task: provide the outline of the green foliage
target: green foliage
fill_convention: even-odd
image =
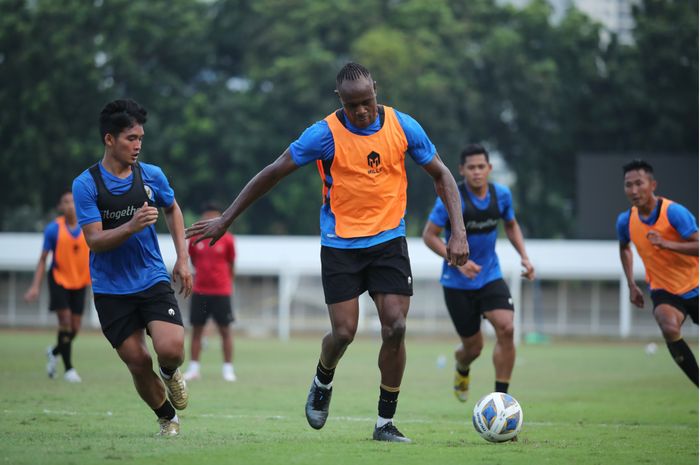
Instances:
[[[413,116],[420,122],[455,175],[459,150],[468,142],[480,141],[503,155],[519,179],[513,188],[518,217],[530,237],[569,237],[574,233],[575,155],[590,152],[698,152],[698,119],[698,97],[698,3],[689,1],[643,0],[635,12],[634,44],[601,40],[601,27],[573,8],[557,24],[550,20],[552,10],[546,0],[533,0],[521,9],[495,0],[358,0],[226,0],[194,2],[187,0],[133,2],[126,0],[94,1],[0,0],[0,107],[0,167],[0,225],[3,230],[33,230],[39,222],[26,220],[26,211],[48,216],[58,195],[83,170],[101,158],[102,148],[96,129],[97,114],[105,102],[125,95],[139,100],[150,111],[142,160],[162,166],[189,218],[196,215],[201,204],[212,199],[226,206],[255,173],[276,158],[305,128],[340,106],[333,92],[337,70],[350,59],[367,65],[378,83],[379,100]],[[313,165],[303,168],[279,185],[236,223],[237,233],[316,234],[321,185]],[[435,197],[432,183],[421,169],[409,162],[408,232],[418,234]]]

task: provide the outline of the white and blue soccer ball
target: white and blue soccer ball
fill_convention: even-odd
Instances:
[[[474,427],[481,436],[488,441],[493,442],[503,442],[508,441],[515,437],[521,431],[523,420],[523,414],[522,409],[517,400],[508,394],[497,392],[493,392],[481,398],[474,407],[472,419]]]

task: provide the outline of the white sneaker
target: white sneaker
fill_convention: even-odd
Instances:
[[[235,382],[237,378],[231,365],[224,365],[222,369],[222,375],[224,380],[228,382]]]
[[[82,380],[75,369],[73,368],[72,368],[64,373],[64,380],[71,383],[78,383],[82,382]]]
[[[53,348],[49,346],[46,350],[47,361],[46,368],[47,373],[49,377],[53,379],[55,377],[56,373],[57,360],[55,355],[53,353]]]
[[[188,369],[184,374],[183,376],[186,381],[201,379],[201,375],[199,370],[196,370]]]

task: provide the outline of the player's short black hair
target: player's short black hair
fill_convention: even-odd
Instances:
[[[203,213],[209,211],[223,212],[222,211],[221,205],[215,202],[211,201],[202,204],[201,209],[200,211]]]
[[[639,170],[643,171],[652,177],[654,172],[653,167],[647,162],[641,159],[634,159],[628,163],[623,166],[623,176],[631,171],[635,171]]]
[[[100,135],[103,142],[106,135],[110,134],[116,137],[126,128],[130,128],[136,124],[144,125],[147,120],[147,111],[142,106],[132,99],[117,99],[106,104],[100,113],[99,124]]]
[[[349,62],[339,71],[336,77],[336,87],[339,88],[342,82],[348,80],[357,80],[364,77],[372,81],[371,73],[363,65],[353,62]]]
[[[474,155],[478,155],[483,154],[485,157],[487,162],[491,163],[490,162],[488,151],[480,144],[468,144],[463,150],[460,155],[460,164],[463,165],[468,157]]]

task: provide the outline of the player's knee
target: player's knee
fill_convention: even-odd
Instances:
[[[666,341],[674,341],[678,339],[681,335],[681,331],[679,326],[675,322],[671,321],[660,321],[659,326],[661,330],[663,336]]]
[[[346,346],[353,342],[356,332],[356,327],[352,326],[342,326],[335,329],[333,333],[335,339],[338,344],[342,346]]]
[[[398,319],[393,322],[389,324],[382,326],[382,337],[383,341],[400,343],[404,338],[406,330],[406,325],[404,319]]]
[[[502,324],[497,325],[495,329],[498,338],[502,341],[512,341],[514,334],[514,327],[512,322],[507,322]]]
[[[143,351],[143,352],[134,353],[129,355],[125,362],[129,370],[133,375],[138,376],[138,375],[150,372],[152,369],[152,358],[148,352]]]

